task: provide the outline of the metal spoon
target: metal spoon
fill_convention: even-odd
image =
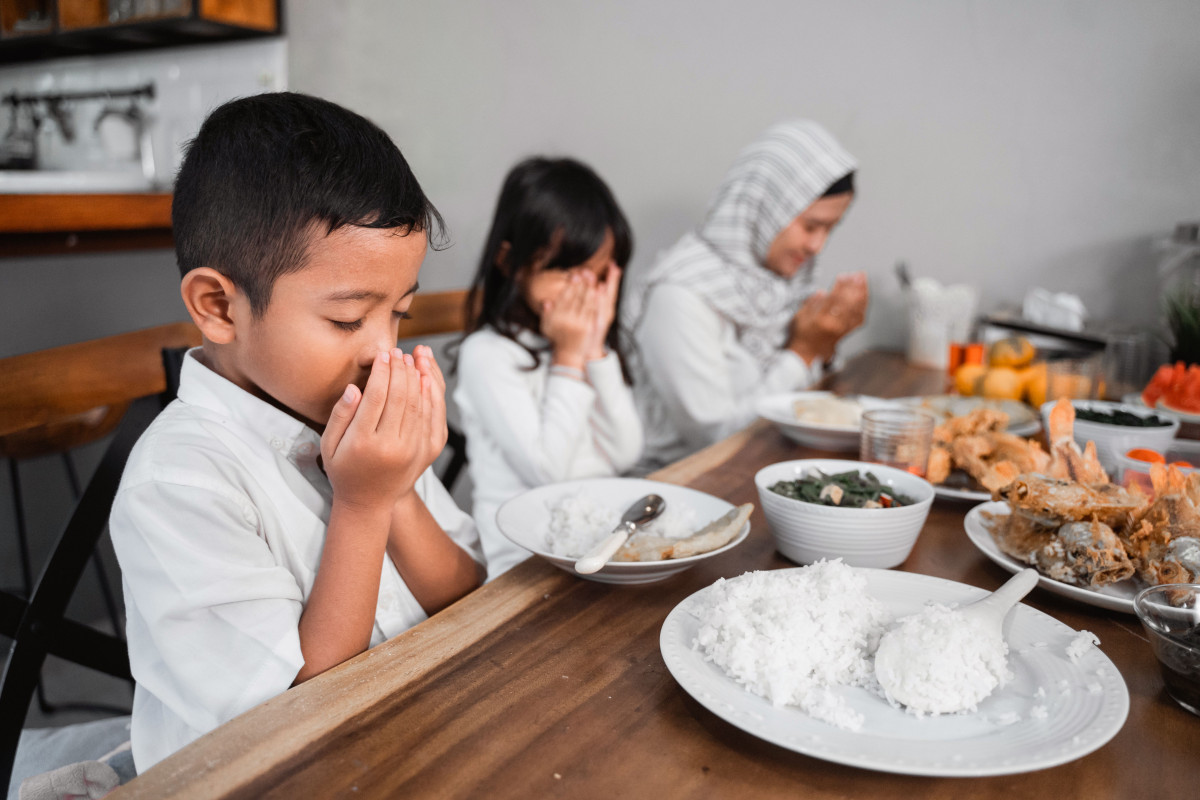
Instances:
[[[658,494],[649,494],[639,499],[626,510],[614,531],[585,555],[576,561],[575,570],[581,574],[591,574],[599,571],[636,530],[637,526],[648,522],[659,516],[666,507],[666,501]]]

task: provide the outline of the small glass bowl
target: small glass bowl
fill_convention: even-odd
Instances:
[[[1200,584],[1168,584],[1148,588],[1140,592],[1134,600],[1135,611],[1149,637],[1159,662],[1167,693],[1181,706],[1192,713],[1200,716]]]

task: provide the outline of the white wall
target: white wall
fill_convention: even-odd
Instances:
[[[396,139],[451,227],[455,246],[427,260],[422,287],[458,287],[468,283],[504,172],[521,156],[542,152],[574,155],[592,163],[611,184],[636,228],[639,264],[696,223],[736,151],[774,120],[806,115],[827,125],[860,160],[859,198],[823,258],[825,271],[867,269],[876,296],[867,331],[855,344],[903,342],[903,328],[891,266],[904,257],[916,274],[976,283],[984,290],[983,311],[1014,303],[1033,285],[1080,293],[1096,318],[1148,324],[1156,318],[1151,242],[1183,219],[1200,219],[1200,4],[1194,0],[896,0],[841,0],[837,2],[674,0],[463,0],[428,3],[352,0],[335,4],[289,2],[289,86],[343,103],[377,121]]]

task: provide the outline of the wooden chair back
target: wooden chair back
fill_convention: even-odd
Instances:
[[[465,330],[467,323],[467,290],[449,290],[449,291],[430,293],[417,293],[409,310],[412,319],[402,323],[400,327],[400,337],[405,339],[451,333],[460,333]]]

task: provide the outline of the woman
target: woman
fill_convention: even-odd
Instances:
[[[633,338],[634,389],[647,438],[641,469],[648,470],[673,461],[739,430],[753,419],[755,399],[763,394],[805,388],[820,379],[840,339],[863,322],[868,296],[864,274],[840,275],[829,292],[814,290],[814,261],[853,200],[854,159],[820,126],[805,120],[774,125],[740,155],[720,188],[700,229],[687,234],[648,270],[631,276],[624,302],[626,324]]]

